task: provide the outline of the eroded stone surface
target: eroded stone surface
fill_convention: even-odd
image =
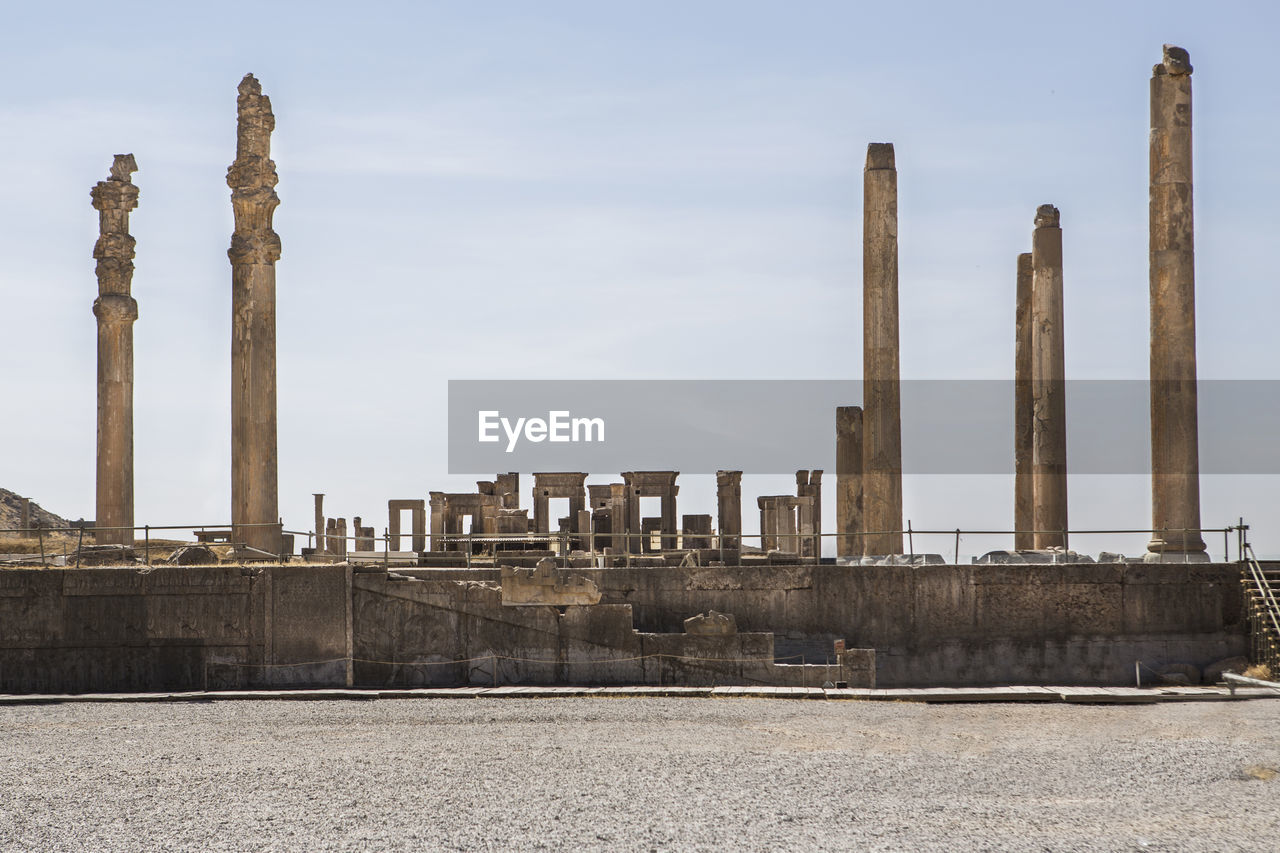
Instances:
[[[588,578],[561,572],[552,558],[542,558],[533,569],[503,566],[501,570],[501,593],[503,606],[547,605],[562,606],[577,605],[594,605],[599,603],[601,594],[596,584]]]
[[[729,636],[737,633],[737,625],[735,617],[731,614],[721,613],[715,610],[710,610],[705,614],[699,614],[684,620],[684,629],[686,634],[701,636]]]
[[[235,225],[228,254],[232,265],[232,521],[235,540],[262,551],[278,554],[281,542],[278,509],[276,375],[275,264],[281,253],[280,239],[272,227],[273,212],[280,202],[274,188],[278,180],[274,163],[270,158],[270,135],[276,125],[270,102],[254,75],[247,74],[238,87],[237,157],[228,170],[226,183],[230,186]]]

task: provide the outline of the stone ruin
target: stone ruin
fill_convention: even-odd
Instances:
[[[534,472],[531,508],[520,507],[519,473],[500,474],[469,493],[435,493],[389,501],[384,548],[363,517],[329,518],[317,493],[309,559],[339,565],[194,566],[213,552],[203,544],[152,570],[15,571],[4,577],[7,599],[43,603],[11,612],[15,634],[36,639],[1,651],[0,676],[79,689],[119,664],[138,685],[171,664],[185,685],[196,672],[233,683],[474,683],[479,659],[493,662],[481,680],[590,680],[606,683],[694,683],[703,680],[805,685],[813,675],[874,686],[878,647],[899,684],[944,671],[944,683],[987,682],[1030,660],[1043,661],[1032,674],[1114,681],[1132,659],[1178,644],[1216,653],[1238,650],[1243,635],[1230,615],[1240,592],[1230,566],[1172,568],[1154,584],[1146,566],[1087,565],[1068,542],[1062,215],[1051,203],[1036,207],[1029,249],[1015,263],[1015,547],[945,571],[902,571],[943,561],[936,555],[903,554],[897,161],[891,143],[870,143],[863,172],[863,401],[836,407],[836,561],[821,555],[822,470],[798,470],[795,494],[760,496],[760,548],[748,546],[742,530],[741,470],[717,471],[717,514],[677,514],[677,471],[623,471],[620,482],[587,485],[584,472]],[[1151,322],[1152,537],[1147,560],[1184,562],[1207,560],[1199,529],[1191,135],[1191,64],[1185,50],[1167,45],[1151,79],[1149,251]],[[275,116],[257,78],[247,74],[238,87],[236,158],[226,174],[232,200],[232,529],[225,534],[248,556],[271,559],[291,551],[278,514],[274,269],[281,243],[272,226],[277,176],[269,151]],[[138,309],[130,293],[134,245],[127,218],[138,202],[133,155],[117,155],[107,180],[95,184],[98,345],[97,541],[100,548],[132,554],[132,329]],[[798,650],[801,665],[780,665],[774,654]],[[116,637],[120,646],[84,646],[89,637]],[[136,671],[131,668],[153,641],[158,652]],[[843,632],[848,631],[869,649],[845,649]],[[658,516],[642,515],[645,499],[658,499]],[[567,515],[552,517],[554,500],[568,500]]]
[[[1191,64],[1186,50],[1167,44],[1151,78],[1149,255],[1151,308],[1152,528],[1148,560],[1206,560],[1200,529],[1195,351],[1191,119]],[[232,540],[260,556],[283,555],[286,539],[278,512],[276,416],[275,269],[282,243],[272,227],[277,176],[269,150],[275,115],[258,79],[248,73],[237,88],[237,154],[227,173],[235,224],[228,255],[232,266]],[[741,553],[741,472],[718,473],[718,534],[707,528],[706,516],[677,516],[674,471],[623,472],[622,483],[585,486],[585,473],[535,472],[532,519],[518,506],[519,474],[504,474],[466,494],[429,493],[431,552],[526,550],[518,541],[570,551],[647,556],[679,550]],[[897,166],[892,143],[870,143],[864,169],[863,244],[863,403],[837,407],[837,554],[852,558],[903,554]],[[1015,552],[1066,550],[1068,529],[1061,214],[1052,204],[1036,209],[1030,252],[1017,256],[1015,356]],[[128,232],[128,213],[137,206],[136,160],[116,154],[108,179],[92,188],[93,205],[100,215],[97,261],[98,373],[97,542],[130,545],[133,520],[132,431],[133,325],[138,308],[130,293],[135,242]],[[796,495],[760,497],[762,550],[820,557],[821,471],[798,480]],[[326,519],[318,494],[311,557],[370,552],[377,532],[357,522],[349,537],[344,519]],[[427,501],[415,498],[389,504],[388,551],[401,552],[400,510],[412,511],[411,552],[426,551]],[[654,496],[662,502],[659,517],[641,518],[639,501]],[[567,497],[569,515],[552,520],[548,502]]]

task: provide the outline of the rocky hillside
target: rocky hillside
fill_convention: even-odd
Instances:
[[[0,488],[0,529],[14,529],[20,527],[22,502],[20,496],[8,490]],[[30,505],[30,518],[32,525],[40,525],[46,528],[69,527],[69,521],[40,507],[36,502],[32,501]]]

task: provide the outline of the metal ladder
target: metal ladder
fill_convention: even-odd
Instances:
[[[1241,543],[1242,581],[1244,588],[1244,600],[1251,644],[1250,659],[1254,664],[1265,664],[1271,668],[1272,678],[1280,678],[1280,610],[1272,580],[1260,565],[1250,544],[1246,541]]]

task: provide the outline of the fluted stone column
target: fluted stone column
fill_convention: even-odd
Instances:
[[[138,316],[137,303],[130,294],[135,241],[128,232],[129,213],[137,206],[139,190],[131,181],[131,174],[138,169],[132,154],[115,155],[109,178],[96,184],[91,191],[92,206],[99,211],[100,235],[94,247],[99,294],[93,305],[98,327],[97,393],[96,540],[99,544],[134,544],[133,530],[105,528],[132,528],[134,521],[133,466],[133,324]]]
[[[1162,62],[1154,67],[1150,87],[1150,198],[1149,202],[1150,364],[1153,538],[1148,546],[1150,560],[1206,559],[1200,524],[1192,175],[1192,69],[1186,49],[1165,44]]]
[[[1032,298],[1033,266],[1031,253],[1021,253],[1017,259],[1016,289],[1015,376],[1014,396],[1015,414],[1014,436],[1015,488],[1014,548],[1018,550],[1034,550],[1034,501],[1032,464],[1033,458],[1033,409],[1031,375],[1032,371]]]
[[[1065,372],[1063,325],[1063,278],[1062,235],[1058,208],[1043,204],[1037,210],[1033,235],[1031,312],[1032,316],[1031,363],[1033,420],[1033,516],[1035,549],[1066,547],[1067,505]]]
[[[861,555],[863,551],[860,533],[862,532],[862,469],[863,409],[857,406],[846,406],[836,408],[836,481],[837,503],[837,556]]]
[[[280,239],[272,228],[273,211],[280,202],[274,190],[278,178],[270,154],[270,135],[275,126],[269,98],[262,94],[260,82],[249,73],[238,86],[237,157],[227,172],[236,224],[229,252],[233,274],[232,406],[232,508],[233,540],[275,554],[281,545],[278,512],[275,314],[275,263],[281,255]]]
[[[897,221],[897,174],[892,143],[871,143],[868,148],[864,177],[864,241],[863,264],[864,331],[863,494],[864,527],[868,531],[882,531],[881,535],[864,537],[864,553],[872,555],[885,555],[902,553],[902,534],[882,532],[902,530],[902,477],[899,348]]]

